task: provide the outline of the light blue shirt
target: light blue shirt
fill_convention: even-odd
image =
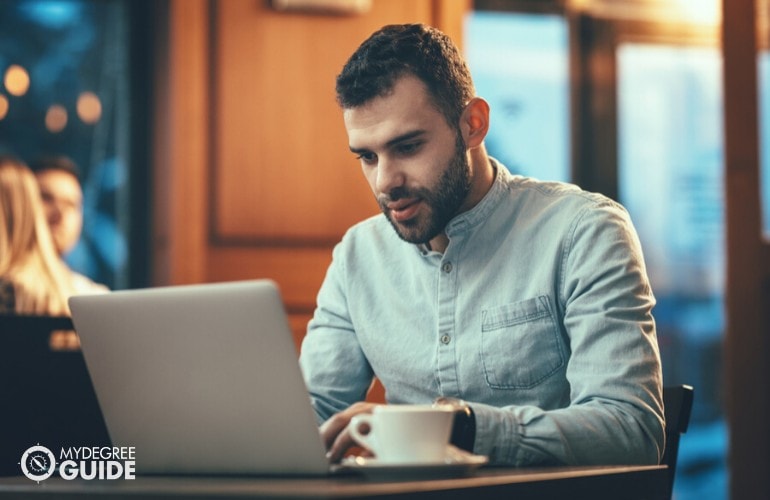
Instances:
[[[655,301],[649,284],[638,238],[625,208],[602,195],[585,192],[575,186],[512,175],[498,163],[496,179],[487,195],[472,209],[455,217],[445,228],[450,243],[443,254],[401,240],[383,214],[354,225],[334,249],[333,259],[317,299],[317,307],[302,346],[300,361],[319,423],[364,397],[375,375],[382,381],[388,403],[429,403],[438,396],[460,397],[471,405],[476,417],[475,453],[488,455],[493,462],[521,465],[546,464],[657,464],[663,451],[662,373],[652,311]]]

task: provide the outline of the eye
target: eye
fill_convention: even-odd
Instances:
[[[415,153],[419,150],[423,143],[420,141],[416,141],[418,142],[413,142],[401,144],[397,145],[397,152],[402,155],[406,156],[411,155]]]
[[[362,153],[356,157],[362,163],[366,165],[371,165],[376,164],[377,160],[377,155],[371,152],[364,152],[366,153]]]

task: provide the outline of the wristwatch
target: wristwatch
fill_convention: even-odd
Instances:
[[[473,452],[476,430],[475,414],[470,406],[464,401],[458,398],[446,397],[437,397],[432,404],[435,406],[451,406],[454,410],[454,419],[450,443],[459,448],[469,452]]]

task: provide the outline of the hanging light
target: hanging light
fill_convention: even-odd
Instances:
[[[9,104],[8,100],[5,96],[5,95],[0,94],[0,120],[4,119],[7,114],[9,108]]]
[[[11,95],[18,96],[22,96],[28,91],[30,84],[30,79],[26,70],[21,66],[15,64],[8,67],[5,73],[4,82],[6,88]]]
[[[93,92],[85,91],[78,96],[76,107],[78,116],[85,124],[93,124],[99,121],[102,111],[102,107],[100,99]]]
[[[48,108],[45,118],[45,123],[46,127],[50,132],[55,133],[61,132],[66,127],[68,118],[66,109],[62,105],[55,104]]]

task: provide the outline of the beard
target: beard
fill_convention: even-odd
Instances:
[[[426,244],[443,231],[451,219],[457,215],[471,188],[470,170],[462,137],[457,133],[454,155],[433,189],[425,188],[410,189],[403,187],[395,188],[389,193],[378,198],[378,203],[382,211],[400,238],[407,242],[417,244]],[[419,215],[409,220],[398,222],[393,220],[390,210],[386,206],[388,202],[395,201],[402,198],[419,198],[428,208],[428,215]]]

